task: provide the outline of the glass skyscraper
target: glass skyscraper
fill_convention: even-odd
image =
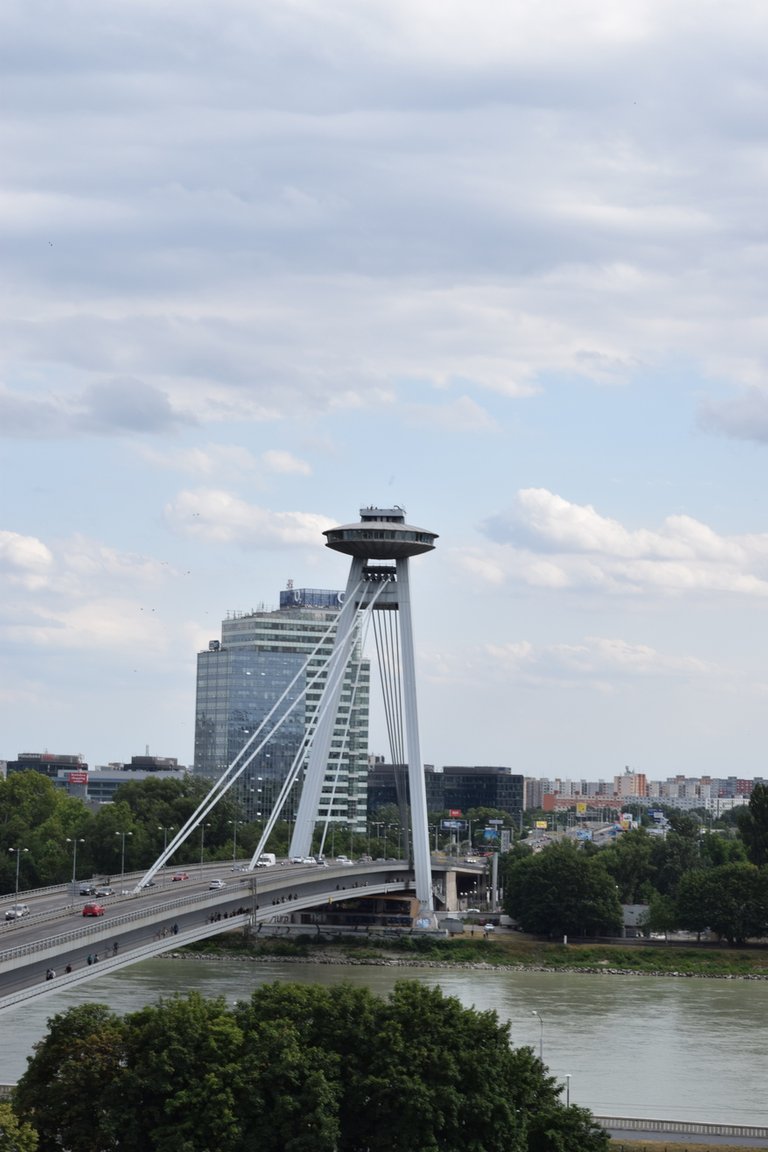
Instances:
[[[273,718],[278,719],[294,701],[299,701],[281,728],[247,768],[234,787],[247,815],[254,820],[268,815],[316,713],[326,678],[322,673],[300,700],[301,693],[330,655],[343,592],[289,588],[280,593],[280,609],[229,614],[222,623],[221,640],[210,641],[207,651],[198,653],[194,772],[215,779],[226,769],[298,674],[298,678]],[[364,832],[366,824],[370,663],[363,655],[359,635],[344,680],[318,815]],[[293,820],[298,796],[292,795],[282,815]],[[322,640],[322,646],[307,665],[307,660]]]

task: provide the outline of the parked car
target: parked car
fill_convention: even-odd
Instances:
[[[172,876],[172,882],[184,881],[189,879],[189,874],[185,872],[178,872]]]
[[[209,885],[209,890],[217,890],[225,888],[225,882],[220,879],[212,879]]]
[[[16,920],[24,917],[30,915],[30,907],[25,903],[16,903],[5,911],[5,920],[8,921]]]
[[[82,911],[82,915],[85,917],[97,917],[105,914],[105,907],[97,902],[90,902],[85,904]]]

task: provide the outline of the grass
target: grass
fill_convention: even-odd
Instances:
[[[259,957],[280,956],[311,959],[313,952],[337,953],[341,962],[347,959],[370,962],[393,957],[450,965],[484,963],[496,966],[522,966],[535,969],[635,972],[651,975],[672,975],[723,977],[768,976],[768,950],[753,948],[678,947],[665,945],[560,944],[534,940],[516,933],[487,939],[469,936],[444,938],[428,936],[370,937],[366,934],[328,937],[312,933],[287,939],[246,937],[239,931],[194,945],[194,952],[215,955],[223,953]]]
[[[718,1152],[754,1152],[754,1146],[691,1143],[683,1139],[678,1142],[669,1140],[657,1142],[637,1141],[622,1139],[613,1139],[610,1146],[612,1152],[713,1152],[713,1148]]]

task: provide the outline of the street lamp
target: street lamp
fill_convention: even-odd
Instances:
[[[233,867],[236,863],[237,853],[237,825],[243,821],[234,820],[230,820],[227,822],[233,826]]]
[[[566,1107],[570,1107],[570,1088],[571,1074],[566,1074]]]
[[[129,831],[116,831],[114,834],[121,837],[121,892],[124,885],[125,857],[125,842],[126,836],[131,836],[134,834]]]
[[[167,849],[168,833],[175,831],[173,826],[164,827],[166,826],[158,826],[158,830],[163,832],[164,836],[163,855],[164,858]],[[164,862],[163,877],[165,879],[166,873],[167,862]]]
[[[19,886],[19,876],[20,864],[22,853],[26,853],[30,850],[27,848],[15,847],[17,848],[9,848],[9,853],[16,853],[15,885],[15,895],[18,900]]]
[[[543,1064],[543,1048],[544,1026],[543,1016],[536,1010],[532,1010],[532,1015],[538,1018],[540,1025],[539,1059]]]
[[[204,867],[204,844],[205,828],[211,826],[209,821],[208,823],[201,823],[200,827],[201,829],[201,853],[200,860],[201,878],[202,878]]]
[[[73,905],[75,900],[76,882],[76,872],[77,850],[78,843],[85,843],[85,840],[81,838],[66,838],[66,842],[69,844],[71,843],[73,847],[72,885],[72,899]]]

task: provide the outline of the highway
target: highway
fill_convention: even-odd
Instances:
[[[407,890],[410,876],[406,862],[393,860],[347,866],[336,864],[328,866],[287,864],[245,872],[239,866],[217,864],[187,869],[189,879],[173,882],[172,875],[185,869],[169,870],[154,886],[135,894],[130,888],[141,880],[143,872],[124,876],[122,888],[109,898],[73,896],[71,883],[34,893],[19,893],[19,900],[30,906],[30,916],[0,924],[0,1011],[31,996],[44,995],[55,987],[94,979],[98,974],[248,923],[288,922],[293,914],[347,898],[360,887],[366,895]],[[104,916],[83,917],[82,906],[95,900],[105,906]],[[13,895],[0,902],[0,914],[17,901]],[[209,886],[214,879],[222,881],[225,887],[213,890]],[[54,980],[45,980],[49,968],[57,973]]]

